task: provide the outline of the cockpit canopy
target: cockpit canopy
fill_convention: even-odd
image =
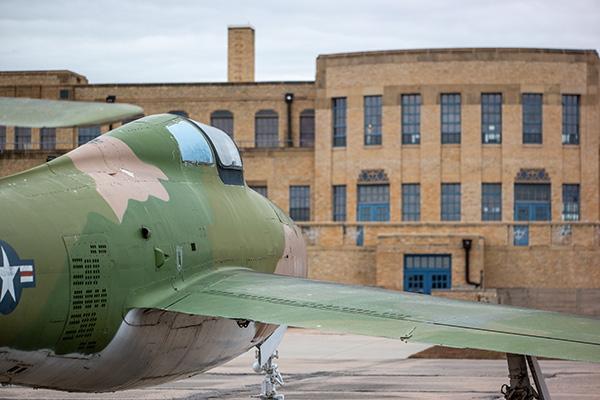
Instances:
[[[185,119],[178,119],[166,127],[176,140],[179,146],[183,162],[197,164],[205,164],[210,165],[214,164],[213,153],[216,154],[218,171],[220,176],[224,183],[235,185],[244,185],[243,172],[243,166],[241,156],[237,147],[231,138],[225,133],[217,128],[194,121]]]
[[[225,168],[242,169],[242,163],[241,156],[237,147],[228,134],[214,127],[194,121],[195,124],[208,136],[215,148],[221,166]]]

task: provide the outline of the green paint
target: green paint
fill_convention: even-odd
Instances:
[[[66,155],[32,170],[0,180],[0,239],[11,245],[22,260],[35,260],[36,287],[23,289],[19,303],[11,313],[0,316],[0,346],[23,350],[51,349],[58,354],[80,353],[91,354],[103,350],[113,339],[127,312],[134,308],[154,308],[192,314],[244,319],[460,347],[468,347],[552,357],[600,362],[600,320],[552,313],[496,306],[272,275],[285,250],[284,224],[300,235],[292,221],[277,207],[244,185],[224,185],[216,165],[182,163],[178,142],[165,127],[179,117],[162,115],[138,120],[103,136],[99,142],[108,152],[90,152],[95,159],[80,163]],[[119,152],[109,154],[133,154],[132,159],[112,159],[105,155],[119,147]],[[121,215],[112,195],[127,203]],[[140,191],[151,195],[138,197]]]

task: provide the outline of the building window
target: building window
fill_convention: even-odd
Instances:
[[[451,255],[447,254],[430,254],[426,255],[404,254],[404,291],[415,292],[425,294],[431,294],[432,289],[451,289]]]
[[[78,130],[78,142],[79,146],[80,146],[92,140],[101,135],[101,127],[97,126],[98,127],[80,127]]]
[[[523,126],[523,143],[542,143],[542,94],[523,93],[522,98]]]
[[[482,221],[502,221],[502,198],[501,193],[502,185],[499,183],[482,183]]]
[[[255,117],[255,147],[278,147],[279,143],[279,138],[278,131],[279,125],[278,116],[276,112],[272,110],[260,110]]]
[[[40,131],[40,139],[41,143],[40,148],[43,149],[55,149],[56,147],[56,128],[41,128]]]
[[[254,190],[266,198],[268,198],[268,190],[267,186],[250,186],[250,188]]]
[[[580,100],[580,95],[562,95],[562,144],[572,144],[576,145],[579,144],[579,134],[580,106],[579,108]]]
[[[66,100],[64,99],[69,99],[70,95],[69,90],[60,90],[60,99]]]
[[[210,125],[219,129],[226,133],[230,138],[234,139],[234,120],[233,115],[230,111],[224,110],[217,110],[211,114],[210,119],[211,122]]]
[[[420,129],[421,107],[421,99],[419,94],[414,94],[410,95],[402,95],[402,144],[420,144]]]
[[[310,186],[290,186],[290,211],[289,216],[295,221],[310,221]]]
[[[420,221],[420,184],[402,184],[402,221]]]
[[[340,222],[346,221],[346,185],[337,185],[333,187],[333,221]]]
[[[461,221],[461,183],[447,183],[441,185],[441,221]]]
[[[346,147],[346,115],[347,101],[345,97],[343,98],[332,98],[333,108],[333,147]]]
[[[300,113],[300,147],[314,147],[315,135],[315,121],[314,110],[305,110]]]
[[[563,221],[580,221],[580,208],[579,195],[580,189],[579,184],[563,184],[563,204],[562,217]]]
[[[31,128],[27,127],[15,127],[15,143],[14,148],[17,150],[26,150],[31,149]]]
[[[382,145],[382,98],[381,94],[376,96],[364,96],[364,145]]]
[[[441,94],[441,124],[442,144],[457,144],[461,143],[461,94]]]
[[[357,209],[358,221],[389,221],[389,198],[390,200],[389,184],[374,184],[369,185],[357,185],[358,196]]]
[[[494,94],[483,93],[481,97],[482,135],[482,143],[494,143],[498,144],[502,142],[502,94],[492,93]]]
[[[514,188],[515,221],[549,221],[551,216],[550,212],[551,206],[551,185],[539,183],[515,183]]]
[[[5,150],[6,148],[6,126],[2,125],[0,125],[0,150]]]

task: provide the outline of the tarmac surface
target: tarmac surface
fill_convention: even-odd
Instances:
[[[465,360],[406,359],[409,355],[421,351],[429,346],[387,339],[324,333],[290,328],[279,348],[280,358],[277,362],[286,385],[278,388],[278,394],[284,394],[286,400],[309,400],[328,399],[332,400],[371,399],[442,399],[446,400],[485,399],[502,399],[501,386],[508,383],[506,360]],[[263,375],[252,372],[251,367],[254,361],[254,352],[252,351],[218,368],[189,379],[149,388],[115,393],[95,394],[66,393],[46,390],[37,390],[14,386],[0,387],[0,399],[45,399],[92,400],[103,399],[136,400],[141,399],[200,400],[209,399],[244,400],[259,393]],[[541,360],[540,364],[553,400],[582,399],[600,399],[600,364],[549,360]]]

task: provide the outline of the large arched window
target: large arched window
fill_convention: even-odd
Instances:
[[[40,128],[40,149],[56,149],[56,128]]]
[[[14,148],[17,150],[25,150],[31,149],[31,127],[15,127],[15,143]]]
[[[217,110],[211,114],[210,119],[210,125],[219,129],[226,133],[233,139],[234,137],[234,120],[233,115],[230,111],[224,110]]]
[[[278,130],[278,114],[272,110],[262,110],[255,114],[255,147],[278,147],[279,143]]]

